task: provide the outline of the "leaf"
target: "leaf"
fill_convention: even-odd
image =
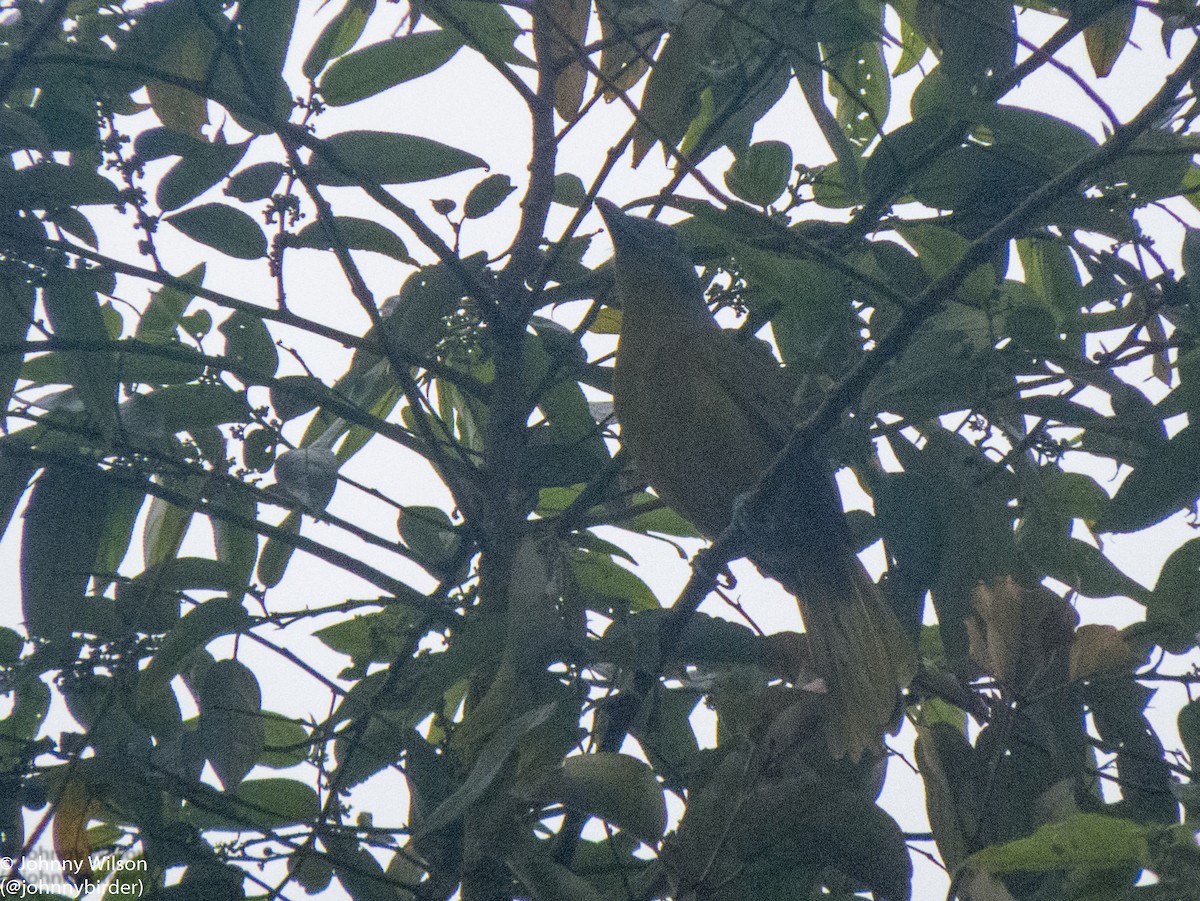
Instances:
[[[1132,0],[1117,0],[1113,7],[1084,29],[1085,43],[1094,72],[1098,78],[1107,77],[1130,38],[1136,12],[1136,2]]]
[[[197,141],[187,144],[183,157],[160,179],[156,193],[156,200],[160,208],[165,211],[175,210],[192,201],[227,176],[242,158],[249,146],[249,141],[234,145]]]
[[[664,795],[653,770],[646,763],[625,754],[601,752],[569,756],[557,772],[542,785],[542,798],[560,801],[572,810],[593,815],[616,825],[652,846],[657,844],[665,831],[667,813]]]
[[[194,384],[167,386],[137,397],[135,406],[152,419],[167,434],[186,432],[196,434],[209,427],[230,423],[242,423],[250,420],[251,412],[243,394],[234,391],[222,383],[210,384]]]
[[[93,874],[91,863],[92,846],[87,833],[88,822],[100,812],[100,806],[84,776],[76,773],[65,784],[54,806],[53,841],[54,851],[64,874],[69,874],[72,882],[88,880]]]
[[[197,803],[185,803],[184,817],[198,828],[204,830],[238,831],[249,827],[266,832],[286,826],[310,823],[319,816],[321,805],[315,790],[307,784],[288,778],[274,777],[244,781],[230,794],[204,797],[204,807]]]
[[[339,786],[348,789],[362,783],[387,767],[397,763],[400,759],[407,740],[404,718],[400,713],[393,711],[368,711],[365,715],[366,719],[365,728],[361,718],[355,720],[342,731],[335,743],[334,750],[338,765],[334,778]]]
[[[32,322],[35,294],[34,287],[23,280],[10,277],[0,278],[0,335],[4,335],[6,341],[20,342],[26,338]],[[23,354],[18,351],[0,354],[0,410],[7,410],[24,358]]]
[[[683,138],[691,121],[699,110],[702,85],[700,78],[702,50],[688,29],[679,29],[672,32],[654,64],[642,98],[641,113],[634,125],[633,162],[635,167],[660,140],[673,148]]]
[[[322,144],[329,154],[317,153],[309,171],[319,183],[334,186],[348,186],[362,183],[387,185],[412,183],[435,179],[473,168],[487,168],[486,162],[475,155],[424,137],[376,131],[349,131],[330,136]]]
[[[324,510],[331,500],[337,485],[339,465],[338,457],[325,447],[310,446],[287,451],[276,457],[274,470],[278,485],[302,506],[309,513],[318,513]]]
[[[1184,747],[1193,764],[1200,760],[1200,700],[1192,700],[1179,711],[1177,718],[1178,730]]]
[[[547,722],[558,708],[557,702],[553,702],[528,712],[503,724],[480,752],[469,775],[459,788],[430,814],[419,830],[420,835],[429,835],[457,822],[494,781],[522,737],[535,728]]]
[[[404,82],[421,77],[439,68],[450,60],[462,46],[462,39],[452,31],[439,30],[410,34],[373,44],[337,59],[325,72],[320,81],[319,89],[324,100],[331,106],[344,106],[375,95]]]
[[[237,311],[227,318],[218,329],[225,338],[225,351],[226,355],[245,365],[262,377],[271,377],[278,367],[279,357],[274,340],[261,317],[256,316],[246,311]]]
[[[390,229],[376,221],[347,216],[335,216],[331,223],[336,229],[338,238],[348,250],[361,250],[377,252],[402,262],[415,265],[416,261],[410,255],[403,241]],[[314,221],[295,234],[287,237],[286,242],[289,247],[333,250],[334,244],[327,235],[326,224]]]
[[[211,559],[192,557],[170,558],[147,568],[133,579],[118,585],[117,594],[118,613],[128,622],[141,631],[152,633],[167,633],[180,619],[180,592],[190,590],[230,590],[230,575],[226,566]]]
[[[1192,539],[1179,546],[1164,563],[1153,591],[1147,602],[1146,624],[1151,627],[1154,640],[1166,650],[1175,653],[1183,653],[1195,646],[1200,628],[1200,539]]]
[[[95,568],[95,562],[108,511],[109,482],[105,474],[92,467],[58,465],[47,467],[35,484],[25,511],[20,564],[22,607],[26,628],[31,635],[53,640],[65,638],[79,625],[84,613],[84,595]]]
[[[733,165],[725,174],[725,183],[735,195],[753,205],[765,207],[777,200],[787,188],[792,171],[792,151],[788,145],[779,141],[764,141],[753,144],[737,155]]]
[[[554,177],[553,194],[554,202],[570,207],[577,208],[581,207],[587,198],[587,192],[579,176],[569,173],[559,173]]]
[[[1144,866],[1149,860],[1148,832],[1146,827],[1132,821],[1095,813],[1077,813],[1062,821],[1042,826],[1031,836],[984,849],[968,858],[967,866],[992,873],[1003,873],[1021,870],[1039,872],[1088,866],[1107,867],[1126,863]]]
[[[1193,503],[1200,494],[1200,472],[1195,463],[1200,457],[1200,427],[1189,426],[1177,434],[1152,456],[1142,461],[1122,483],[1096,528],[1103,532],[1132,532],[1153,525]]]
[[[337,58],[350,50],[360,37],[368,19],[375,9],[375,0],[351,0],[326,25],[312,46],[302,66],[304,78],[313,79],[324,69],[330,59]]]
[[[281,580],[294,551],[294,546],[277,538],[270,538],[265,544],[259,558],[257,573],[258,578],[267,588],[275,587]],[[301,513],[291,511],[277,527],[285,533],[299,534],[301,522]]]
[[[231,176],[224,192],[243,202],[252,202],[262,200],[271,196],[287,168],[282,164],[271,160],[250,166]]]
[[[189,610],[166,636],[146,668],[139,673],[137,692],[141,703],[152,702],[156,692],[160,691],[179,673],[181,668],[193,652],[200,650],[218,636],[240,633],[250,626],[250,618],[241,602],[225,597],[205,601]]]
[[[568,556],[570,578],[590,609],[602,610],[609,605],[635,612],[660,609],[661,605],[649,587],[636,574],[618,565],[608,554],[573,551]]]
[[[495,66],[509,64],[532,66],[533,62],[513,45],[523,31],[501,3],[472,0],[421,0],[416,8],[445,29],[457,32],[466,43],[478,51]]]
[[[285,769],[303,762],[308,756],[313,743],[308,731],[302,723],[278,713],[264,711],[258,718],[263,727],[263,751],[258,762],[265,766],[276,769]]]
[[[507,175],[494,174],[488,176],[474,187],[469,193],[465,201],[463,211],[465,217],[469,219],[478,219],[485,216],[497,208],[516,188]]]
[[[261,691],[255,674],[238,660],[219,660],[209,667],[204,676],[199,695],[199,732],[201,747],[226,791],[236,788],[261,756],[264,746],[264,726],[261,714]]]
[[[84,163],[69,166],[54,162],[44,161],[22,169],[0,168],[0,193],[5,196],[7,204],[20,208],[48,210],[61,207],[115,204],[119,198],[116,185]]]
[[[948,867],[956,868],[967,855],[971,842],[979,828],[979,806],[977,798],[980,791],[981,774],[974,750],[958,730],[944,723],[920,726],[915,748],[925,789],[926,806],[931,827],[938,849]]]
[[[267,253],[267,242],[261,228],[252,218],[243,212],[221,203],[206,203],[163,218],[188,237],[234,258],[249,260],[261,259]]]
[[[873,41],[858,45],[855,49],[837,56],[836,67],[829,80],[829,88],[836,100],[836,114],[838,122],[860,153],[880,132],[887,118],[891,96],[890,88],[891,84],[880,43]],[[839,162],[845,165],[849,162],[839,158]]]
[[[535,846],[519,849],[507,858],[506,862],[532,895],[534,901],[606,901],[608,896],[586,879],[554,860]]]
[[[64,273],[63,277],[55,278],[47,283],[43,292],[43,302],[57,338],[70,342],[79,342],[86,346],[104,348],[111,339],[96,292],[89,286],[84,273]],[[71,383],[89,411],[99,422],[110,423],[115,416],[118,373],[112,354],[103,349],[73,349],[65,353],[65,364]]]
[[[547,29],[548,33],[541,36],[545,41],[549,57],[557,63],[554,97],[555,112],[567,122],[575,119],[582,104],[587,76],[587,70],[582,59],[587,54],[584,50],[592,5],[590,0],[552,0],[544,7],[544,16],[535,20],[535,26]]]
[[[1016,21],[1012,3],[1007,0],[979,0],[968,9],[934,0],[921,0],[917,6],[917,20],[924,35],[937,50],[950,82],[972,87],[990,77],[998,79],[1013,68],[1017,44]]]
[[[1111,625],[1097,624],[1084,624],[1076,630],[1070,650],[1069,678],[1073,680],[1088,678],[1097,673],[1113,670],[1126,670],[1136,663],[1133,653],[1119,631]]]

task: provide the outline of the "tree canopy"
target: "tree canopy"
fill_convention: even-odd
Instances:
[[[914,859],[935,861],[965,901],[1200,897],[1194,769],[1200,759],[1200,702],[1190,702],[1200,624],[1200,538],[1179,542],[1150,588],[1116,563],[1107,539],[1196,515],[1200,480],[1200,215],[1196,210],[1200,3],[1183,0],[681,0],[324,0],[15,1],[0,12],[0,527],[20,536],[19,566],[3,580],[24,631],[0,627],[0,848],[15,876],[29,851],[50,841],[64,868],[140,896],[168,899],[343,897],[356,901],[910,898]],[[675,598],[646,584],[655,552],[676,560],[699,547],[693,527],[649,492],[625,460],[608,397],[620,310],[594,200],[635,198],[641,212],[674,221],[724,322],[768,340],[798,386],[804,415],[747,510],[768,515],[773,483],[816,441],[865,497],[848,519],[922,660],[886,747],[860,761],[832,757],[820,737],[821,691],[806,678],[804,637],[761,629],[724,573],[745,535],[722,534]],[[475,102],[518,111],[501,135],[464,112]],[[516,140],[528,167],[504,172],[497,145]],[[907,769],[919,775],[922,799],[888,792]],[[1119,603],[1139,610],[1131,626],[1110,625]]]

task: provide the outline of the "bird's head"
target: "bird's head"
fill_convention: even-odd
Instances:
[[[626,214],[610,201],[599,198],[596,203],[610,234],[614,249],[614,264],[618,289],[625,308],[650,304],[667,306],[658,312],[688,313],[697,312],[708,315],[703,300],[703,292],[689,251],[675,231],[663,223]]]

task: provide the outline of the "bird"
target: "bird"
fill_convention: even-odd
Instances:
[[[615,283],[622,310],[612,387],[621,442],[639,474],[665,502],[711,540],[728,528],[741,502],[780,453],[799,420],[789,376],[762,341],[744,341],[737,331],[720,327],[709,311],[693,261],[676,231],[663,223],[627,214],[602,197],[595,202],[612,239]],[[830,461],[814,448],[780,494],[785,506],[771,526],[783,545],[774,537],[757,547],[752,534],[747,554],[756,567],[795,596],[804,622],[812,665],[826,685],[822,727],[832,755],[859,760],[867,750],[876,750],[896,718],[900,693],[913,677],[917,663],[913,645],[881,591],[860,561],[844,514]]]

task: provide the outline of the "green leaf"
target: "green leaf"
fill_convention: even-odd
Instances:
[[[275,587],[281,580],[294,551],[294,546],[277,538],[271,538],[265,544],[259,558],[257,573],[258,579],[268,588]],[[277,527],[286,533],[299,534],[301,522],[301,513],[291,511]]]
[[[280,419],[286,421],[302,415],[314,409],[319,405],[320,399],[327,390],[323,383],[311,376],[285,376],[276,380],[270,390],[271,404]]]
[[[569,571],[573,583],[584,599],[589,608],[602,609],[608,605],[636,612],[659,609],[661,605],[649,587],[636,574],[618,565],[608,554],[573,551],[569,555]]]
[[[170,682],[193,652],[201,650],[216,637],[243,632],[250,624],[250,618],[240,601],[222,597],[211,599],[192,608],[168,634],[146,668],[141,671],[138,681],[138,695],[143,702],[152,700],[154,695]]]
[[[243,212],[221,203],[206,203],[163,218],[188,237],[229,256],[240,259],[253,260],[265,257],[267,250],[267,242],[262,230],[255,220]]]
[[[234,145],[196,141],[187,146],[184,156],[160,180],[156,193],[156,200],[160,208],[165,211],[175,210],[192,201],[227,176],[242,158],[249,146],[249,141]]]
[[[331,156],[317,153],[310,169],[312,176],[320,183],[332,186],[348,186],[360,183],[388,185],[414,183],[438,178],[474,168],[487,168],[486,162],[475,155],[424,137],[376,131],[350,131],[331,136],[322,143]]]
[[[337,784],[348,789],[365,781],[387,767],[397,763],[400,759],[407,740],[405,718],[401,713],[394,711],[368,711],[364,729],[361,719],[356,719],[342,731],[334,745],[334,751],[338,766],[335,777]]]
[[[26,338],[32,321],[35,296],[34,286],[23,279],[4,277],[0,279],[0,333],[6,341],[20,342]],[[0,354],[0,410],[7,410],[24,358],[23,353],[15,352]],[[6,270],[3,275],[9,276]]]
[[[1177,434],[1153,455],[1142,461],[1122,483],[1097,527],[1102,532],[1131,532],[1153,525],[1193,503],[1200,494],[1200,471],[1195,464],[1200,455],[1200,427],[1189,426]]]
[[[22,765],[27,745],[35,740],[45,720],[50,707],[51,695],[49,686],[38,678],[25,677],[14,686],[13,704],[7,716],[0,720],[0,768],[9,773],[15,765]]]
[[[25,511],[20,560],[22,611],[29,634],[49,639],[64,639],[78,626],[84,615],[84,594],[94,571],[97,554],[108,511],[109,483],[107,476],[93,467],[56,465],[45,469],[33,488]]]
[[[332,222],[337,232],[337,237],[347,249],[372,251],[415,266],[416,262],[410,255],[403,241],[390,229],[376,221],[347,216],[335,216]],[[325,223],[313,222],[296,233],[287,237],[286,242],[289,247],[331,250],[335,245],[328,237]]]
[[[836,117],[844,132],[858,148],[866,147],[881,131],[888,114],[891,96],[889,78],[881,44],[875,41],[859,44],[856,49],[837,55],[835,70],[829,79],[829,89],[836,100]]]
[[[1083,866],[1106,867],[1127,863],[1142,866],[1149,861],[1148,828],[1132,821],[1095,813],[1077,813],[1062,821],[1041,826],[1032,836],[984,849],[968,858],[967,864],[971,867],[993,873],[1003,873],[1021,870],[1039,872],[1074,868]]]
[[[117,595],[118,611],[126,621],[145,632],[160,633],[169,631],[180,619],[180,592],[192,590],[210,590],[221,591],[230,589],[230,573],[224,564],[211,559],[194,557],[180,557],[165,560],[147,568],[133,579],[118,586]]]
[[[337,59],[325,72],[320,81],[319,89],[324,100],[332,106],[344,106],[375,95],[404,82],[424,76],[448,62],[462,46],[462,39],[452,31],[441,30],[405,35],[368,46]]]
[[[244,423],[250,420],[250,409],[243,394],[236,392],[223,384],[211,384],[170,385],[137,397],[138,405],[150,413],[168,435],[188,431],[194,434],[208,427],[230,423]]]
[[[625,754],[600,752],[567,757],[559,771],[543,786],[544,798],[560,801],[572,810],[597,816],[626,830],[651,846],[656,845],[665,831],[667,811],[664,795],[653,770],[646,763]]]
[[[17,170],[0,167],[0,196],[4,196],[8,205],[20,208],[46,210],[63,207],[116,204],[119,191],[114,183],[83,163],[70,166],[44,160],[36,165]]]
[[[1200,760],[1200,700],[1193,700],[1180,710],[1177,717],[1178,730],[1184,747],[1194,764]]]
[[[165,285],[152,294],[151,300],[139,320],[135,337],[148,340],[160,339],[173,340],[178,337],[178,330],[184,312],[195,296],[194,292],[171,285]],[[207,266],[202,263],[178,278],[186,284],[199,287],[203,282]]]
[[[477,50],[494,65],[510,64],[532,66],[533,62],[513,45],[523,31],[501,3],[490,0],[421,0],[415,7],[445,29],[457,32],[466,43]]]
[[[204,807],[197,803],[187,803],[184,807],[184,817],[201,830],[212,829],[234,831],[250,827],[265,832],[289,825],[302,825],[314,821],[320,814],[320,801],[314,789],[308,785],[289,778],[276,777],[244,781],[229,795],[203,796]]]
[[[96,292],[87,283],[87,274],[71,272],[50,281],[44,288],[43,301],[56,336],[64,340],[103,348],[111,339]],[[111,422],[115,416],[118,373],[112,354],[103,349],[72,350],[64,351],[67,372],[76,391],[90,413],[101,422]]]
[[[313,742],[306,727],[296,720],[275,712],[265,711],[258,717],[263,727],[263,752],[258,762],[265,766],[275,769],[285,769],[303,762],[308,756]]]
[[[325,447],[310,446],[287,451],[276,456],[274,470],[278,485],[308,512],[319,513],[327,507],[337,486],[339,465],[338,457]]]
[[[504,723],[480,752],[468,777],[458,789],[432,812],[420,828],[420,835],[429,835],[457,822],[488,788],[499,774],[522,737],[535,728],[547,722],[558,708],[557,702],[553,702],[527,712],[515,719]]]
[[[469,193],[464,203],[463,213],[467,219],[479,219],[490,213],[500,205],[516,188],[507,175],[495,174],[488,176],[475,186]]]
[[[337,15],[328,22],[312,46],[302,66],[304,78],[313,79],[324,69],[330,59],[337,58],[350,50],[360,37],[368,19],[375,9],[375,0],[350,0]]]
[[[246,311],[237,311],[227,318],[219,328],[226,341],[225,351],[226,355],[249,367],[264,378],[274,374],[278,366],[279,358],[274,340],[262,319]]]
[[[1094,72],[1099,79],[1109,75],[1117,59],[1128,42],[1132,31],[1137,3],[1133,0],[1116,0],[1114,7],[1084,29],[1085,43]]]
[[[787,188],[792,172],[793,158],[791,148],[785,143],[778,141],[764,141],[753,144],[736,156],[734,163],[725,174],[725,183],[735,195],[753,205],[765,207],[777,200]]]
[[[199,736],[204,753],[227,792],[236,787],[259,759],[264,749],[264,723],[261,714],[261,691],[255,674],[238,660],[219,660],[210,666],[204,675],[199,694]]]
[[[250,166],[233,175],[224,190],[226,194],[244,202],[252,202],[262,200],[271,196],[287,168],[282,163],[267,161]]]
[[[561,173],[554,176],[553,197],[554,202],[573,208],[580,208],[586,200],[587,191],[580,177],[571,173]]]
[[[1175,653],[1183,653],[1195,646],[1200,628],[1200,539],[1192,539],[1179,546],[1164,563],[1153,591],[1147,601],[1147,624],[1156,642],[1166,650]]]

